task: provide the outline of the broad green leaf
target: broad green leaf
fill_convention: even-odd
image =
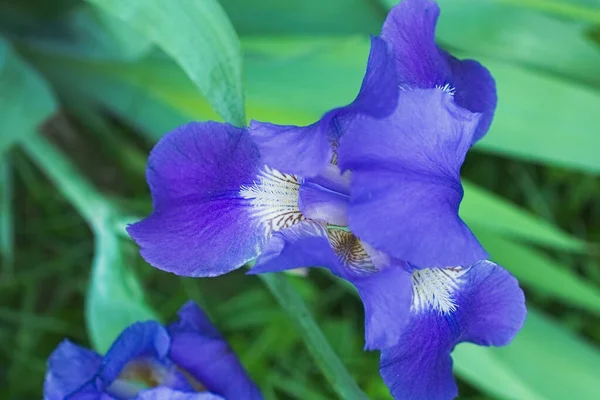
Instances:
[[[125,327],[139,320],[157,319],[155,313],[145,304],[140,284],[132,273],[126,266],[123,245],[113,228],[114,222],[118,217],[109,202],[95,190],[63,154],[41,136],[33,135],[29,140],[23,143],[22,147],[43,172],[47,174],[58,190],[75,208],[90,225],[95,237],[95,252],[86,307],[86,317],[90,336],[95,348],[101,352],[106,351],[112,342]]]
[[[459,375],[478,387],[501,399],[553,400],[576,399],[600,399],[600,385],[598,385],[598,372],[600,368],[600,351],[568,331],[552,320],[535,310],[530,308],[525,326],[510,345],[502,348],[488,348],[467,344],[460,344],[453,353],[455,368]]]
[[[88,0],[93,4],[117,16],[125,22],[137,28],[156,43],[177,62],[205,96],[214,109],[227,121],[240,126],[245,124],[243,91],[242,84],[242,60],[239,42],[235,32],[226,15],[216,0],[158,0],[150,2],[139,0],[124,1],[118,0]]]
[[[565,19],[558,19],[536,11],[524,9],[512,4],[507,4],[494,0],[440,0],[440,6],[442,11],[437,30],[438,39],[443,43],[468,52],[474,56],[483,55],[538,68],[595,85],[600,87],[600,76],[597,72],[600,68],[600,52],[595,44],[585,35],[586,25]]]
[[[511,4],[543,12],[554,14],[561,17],[566,17],[581,20],[591,23],[600,24],[600,7],[588,7],[581,4],[572,4],[575,2],[563,0],[496,0],[504,3]]]
[[[43,34],[28,37],[25,42],[30,46],[34,46],[45,51],[72,57],[84,58],[91,60],[120,60],[129,61],[138,59],[152,48],[152,43],[142,34],[113,15],[99,8],[86,4],[82,4],[57,21],[53,20],[48,22],[44,25]]]
[[[158,320],[157,316],[144,300],[143,291],[138,280],[127,265],[123,247],[129,244],[118,237],[111,227],[100,226],[94,230],[95,236],[95,252],[86,306],[86,319],[90,337],[95,349],[102,353],[106,352],[112,343],[126,327],[138,321],[153,320]]]
[[[475,148],[535,162],[541,162],[596,173],[600,173],[600,159],[596,150],[600,147],[600,136],[597,128],[600,124],[600,93],[594,92],[587,88],[556,77],[485,58],[476,57],[488,67],[496,79],[499,99],[499,103],[491,130]]]
[[[375,1],[355,0],[311,0],[297,1],[263,0],[244,1],[236,0],[221,0],[220,2],[240,35],[283,35],[306,34],[316,35],[337,34],[352,34],[356,33],[369,34],[379,34],[385,14]]]
[[[285,275],[272,273],[259,275],[294,324],[316,363],[323,373],[335,392],[343,399],[353,400],[358,399],[367,399],[366,395],[359,389],[355,382],[334,352],[308,310],[302,299],[291,285]]]
[[[484,247],[490,254],[492,259],[506,268],[518,278],[520,282],[540,292],[551,296],[573,306],[580,307],[600,315],[600,290],[594,286],[592,282],[587,281],[575,274],[571,269],[564,267],[538,251],[520,243],[506,239],[481,229],[475,228],[474,232]]]
[[[0,154],[16,142],[35,132],[36,128],[56,111],[56,105],[53,95],[43,78],[39,76],[35,70],[24,61],[14,52],[9,43],[0,36],[0,115],[2,115],[2,122],[0,126]]]
[[[552,224],[506,200],[482,188],[467,181],[463,180],[463,185],[465,194],[460,209],[461,216],[469,226],[482,229],[498,234],[564,250],[579,251],[586,251],[586,244],[582,241],[567,234]]]

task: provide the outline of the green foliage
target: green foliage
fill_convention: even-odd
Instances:
[[[223,0],[130,1],[102,0],[46,2],[30,0],[0,4],[0,148],[0,338],[0,399],[38,399],[47,356],[63,336],[104,352],[121,329],[138,319],[169,320],[188,297],[203,305],[232,345],[268,399],[389,399],[388,391],[378,375],[378,354],[363,352],[363,310],[354,290],[328,274],[311,273],[308,278],[268,275],[258,279],[239,272],[208,280],[185,279],[153,269],[141,260],[123,228],[151,209],[144,177],[144,161],[150,146],[169,130],[189,120],[222,119],[242,126],[250,118],[286,124],[310,124],[329,108],[351,102],[359,88],[368,54],[368,34],[378,34],[387,10],[397,1],[345,0],[295,2]],[[459,345],[454,356],[463,399],[600,399],[597,373],[600,368],[600,274],[597,243],[600,237],[599,177],[600,42],[597,38],[600,4],[595,0],[438,0],[442,9],[438,33],[439,42],[459,56],[476,58],[489,67],[497,80],[500,102],[491,133],[471,152],[464,167],[465,197],[460,212],[492,256],[518,277],[526,292],[530,312],[524,329],[511,346],[497,349]]]

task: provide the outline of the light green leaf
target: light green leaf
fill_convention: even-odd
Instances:
[[[597,128],[600,124],[600,94],[589,89],[540,72],[535,72],[512,65],[480,57],[476,58],[489,68],[497,82],[499,103],[491,130],[475,148],[535,162],[541,162],[596,173],[600,173],[600,158],[597,151],[600,146],[600,136]]]
[[[555,322],[533,309],[529,309],[527,320],[523,329],[509,346],[500,348],[488,348],[467,344],[460,344],[453,353],[455,368],[458,374],[473,384],[498,398],[510,400],[515,399],[537,400],[592,399],[600,398],[600,385],[598,385],[598,372],[600,368],[600,353],[598,349],[588,344],[578,337],[567,331]]]
[[[39,125],[56,111],[56,105],[54,97],[43,78],[14,52],[9,43],[0,36],[0,115],[2,115],[2,122],[0,126],[0,155],[14,143],[25,138],[36,130]]]
[[[460,209],[460,215],[470,227],[479,228],[498,234],[564,250],[579,251],[586,251],[586,244],[582,241],[567,234],[552,224],[530,213],[490,192],[467,181],[463,180],[463,185],[465,194]]]
[[[438,23],[437,36],[442,43],[468,52],[473,55],[483,55],[531,66],[600,86],[600,76],[597,72],[600,68],[600,53],[597,47],[585,33],[587,26],[570,20],[554,18],[546,14],[493,0],[439,0],[442,13]]]
[[[542,253],[517,242],[506,239],[481,229],[475,228],[474,232],[484,247],[490,254],[492,259],[506,268],[517,277],[519,281],[540,292],[554,297],[570,305],[583,308],[600,315],[600,291],[591,283],[579,277],[569,269],[560,265]]]
[[[145,302],[142,289],[138,280],[127,266],[124,246],[129,244],[121,240],[110,226],[94,228],[95,238],[95,252],[90,283],[88,291],[86,307],[86,319],[90,337],[95,349],[103,354],[123,330],[130,325],[138,321],[153,320],[158,320],[158,316],[153,311]]]
[[[120,0],[88,0],[93,4],[117,16],[127,23],[137,28],[156,43],[177,62],[202,92],[216,111],[227,121],[240,126],[245,124],[243,91],[242,84],[242,60],[239,42],[235,32],[226,15],[216,0],[158,0],[150,2],[139,0],[132,0],[124,2]]]
[[[295,326],[314,360],[334,390],[341,398],[350,400],[367,399],[366,395],[360,390],[353,379],[332,349],[328,342],[311,315],[304,302],[297,292],[290,284],[287,277],[283,274],[270,273],[258,275],[270,290]]]

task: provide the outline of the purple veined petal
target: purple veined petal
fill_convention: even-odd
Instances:
[[[238,268],[258,255],[272,230],[280,229],[295,222],[302,217],[297,205],[299,185],[295,177],[282,174],[265,167],[256,147],[245,130],[226,124],[208,122],[187,124],[166,135],[155,147],[150,156],[147,171],[147,176],[153,199],[154,211],[149,217],[128,227],[128,232],[140,247],[142,256],[155,267],[184,276],[217,276]]]
[[[413,274],[413,301],[410,320],[397,345],[381,352],[381,374],[395,399],[428,400],[451,400],[457,396],[457,387],[452,374],[452,361],[450,355],[456,344],[467,341],[479,344],[500,346],[508,344],[522,327],[526,313],[524,296],[515,278],[500,266],[488,261],[482,261],[469,268],[453,268],[416,270]]]
[[[449,64],[452,74],[450,85],[455,88],[454,95],[454,100],[458,105],[471,111],[483,114],[472,139],[472,144],[474,144],[484,136],[490,128],[497,104],[497,94],[495,81],[489,71],[477,61],[471,60],[459,60],[444,51],[444,54]]]
[[[349,228],[361,239],[396,259],[403,260],[422,267],[442,267],[450,265],[470,265],[479,260],[487,258],[487,254],[457,213],[463,194],[460,178],[460,168],[470,144],[480,116],[457,106],[448,93],[438,89],[416,89],[400,92],[397,110],[389,118],[379,119],[363,117],[356,120],[346,132],[339,145],[339,165],[342,171],[352,169],[350,205],[348,209]]]
[[[365,307],[365,349],[379,349],[395,345],[408,320],[412,292],[410,274],[402,263],[391,263],[389,259],[375,252],[367,252],[368,246],[361,243],[359,239],[350,233],[339,229],[327,229],[325,225],[310,221],[306,221],[287,229],[276,233],[258,259],[256,265],[247,273],[252,274],[283,271],[300,267],[321,267],[329,269],[332,273],[350,282],[356,287]]]
[[[226,399],[263,400],[260,391],[247,374],[234,352],[224,340],[203,311],[193,303],[189,302],[184,305],[179,312],[179,321],[169,325],[168,330],[172,341],[169,354],[169,358],[177,365],[191,375],[197,383],[210,392]]]
[[[80,347],[65,339],[50,356],[48,362],[48,370],[45,377],[44,386],[44,400],[62,400],[74,394],[94,396],[98,397],[100,393],[96,385],[96,376],[100,369],[102,362],[101,356],[91,350]]]
[[[267,164],[282,172],[305,177],[313,177],[319,174],[331,162],[333,155],[333,149],[342,134],[343,127],[350,123],[355,114],[366,114],[377,118],[385,116],[394,111],[398,88],[395,71],[393,55],[389,46],[381,37],[371,37],[371,47],[366,72],[359,93],[354,101],[346,106],[334,109],[326,113],[319,121],[307,126],[280,125],[251,120],[250,127],[250,133],[260,150],[261,156]]]
[[[305,217],[317,221],[325,222],[332,225],[347,226],[347,212],[350,196],[350,173],[348,172],[341,174],[337,165],[329,164],[318,176],[311,178],[304,179],[300,187],[299,196],[299,207]]]
[[[136,400],[227,400],[222,397],[215,395],[211,393],[188,393],[177,391],[167,388],[157,388],[153,389],[147,390],[141,392],[137,395]]]
[[[490,126],[496,107],[497,99],[495,82],[487,69],[474,60],[459,60],[439,48],[435,41],[435,30],[440,11],[437,3],[431,0],[403,0],[390,11],[382,29],[382,37],[391,43],[395,55],[398,80],[401,86],[407,88],[445,88],[454,94],[456,103],[472,112],[483,114],[472,141],[473,144],[486,134]]]

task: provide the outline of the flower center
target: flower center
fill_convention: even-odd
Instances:
[[[252,207],[252,215],[264,228],[267,234],[287,228],[305,219],[298,206],[299,192],[300,184],[296,176],[282,173],[269,167],[265,166],[258,176],[258,180],[251,185],[247,186],[242,186],[239,193],[242,198],[249,200]]]
[[[468,270],[461,267],[450,267],[452,268],[428,269],[415,270],[412,275],[413,295],[413,303],[411,308],[414,312],[419,313],[435,310],[440,314],[447,314],[456,311],[457,307],[457,303],[456,294],[460,288],[464,281],[463,276]]]
[[[341,264],[345,266],[354,272],[360,274],[367,274],[378,271],[372,262],[371,258],[359,239],[353,234],[344,230],[332,228],[327,229],[329,241]]]

